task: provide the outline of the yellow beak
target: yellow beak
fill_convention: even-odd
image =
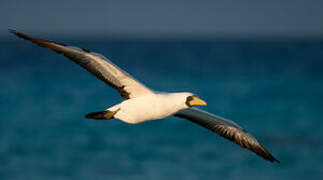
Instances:
[[[207,103],[201,99],[196,96],[193,96],[193,99],[188,102],[189,106],[203,106],[207,105]]]

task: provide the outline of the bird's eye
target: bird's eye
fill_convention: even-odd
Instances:
[[[186,99],[186,106],[187,104],[190,108],[192,106],[190,102],[195,98],[193,97],[198,97],[194,95],[191,96],[188,96]]]

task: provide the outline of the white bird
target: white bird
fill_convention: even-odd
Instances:
[[[124,99],[124,101],[105,110],[87,114],[86,118],[101,120],[116,118],[127,123],[135,124],[146,121],[165,118],[172,115],[178,117],[187,119],[206,128],[243,147],[250,150],[271,162],[279,162],[251,135],[234,122],[192,107],[207,104],[197,96],[191,93],[186,92],[178,93],[158,93],[146,87],[103,56],[85,49],[81,49],[74,47],[68,46],[50,41],[38,39],[10,29],[9,31],[19,37],[32,42],[38,45],[52,50],[63,55],[84,68],[89,72],[104,82],[117,90]]]

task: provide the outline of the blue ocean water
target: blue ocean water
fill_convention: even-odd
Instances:
[[[87,113],[104,109],[117,103],[122,100],[117,92],[62,56],[36,46],[28,42],[13,38],[1,40],[0,58],[0,179],[189,179],[323,179],[323,110],[323,41],[315,40],[177,40],[98,40],[51,38],[60,42],[85,48],[105,55],[146,85],[158,91],[189,91],[197,94],[209,103],[203,109],[235,121],[256,137],[281,163],[271,163],[205,129],[182,119],[172,118],[135,125],[126,124],[116,120],[104,121],[87,120],[83,117]]]

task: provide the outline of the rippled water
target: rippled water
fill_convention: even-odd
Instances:
[[[254,135],[281,163],[270,163],[250,152],[200,127],[185,120],[172,118],[135,125],[126,124],[115,120],[105,121],[94,121],[85,119],[83,114],[104,109],[122,100],[116,91],[102,83],[81,68],[59,55],[21,40],[13,38],[9,40],[1,40],[0,57],[0,141],[0,179],[217,179],[319,179],[323,177],[323,143],[322,122],[323,112],[323,41],[235,41],[231,40],[207,41],[189,41],[91,40],[70,40],[61,38],[60,42],[86,48],[104,54],[114,62],[151,88],[161,91],[192,91],[208,101],[208,106],[203,109],[233,120]]]

